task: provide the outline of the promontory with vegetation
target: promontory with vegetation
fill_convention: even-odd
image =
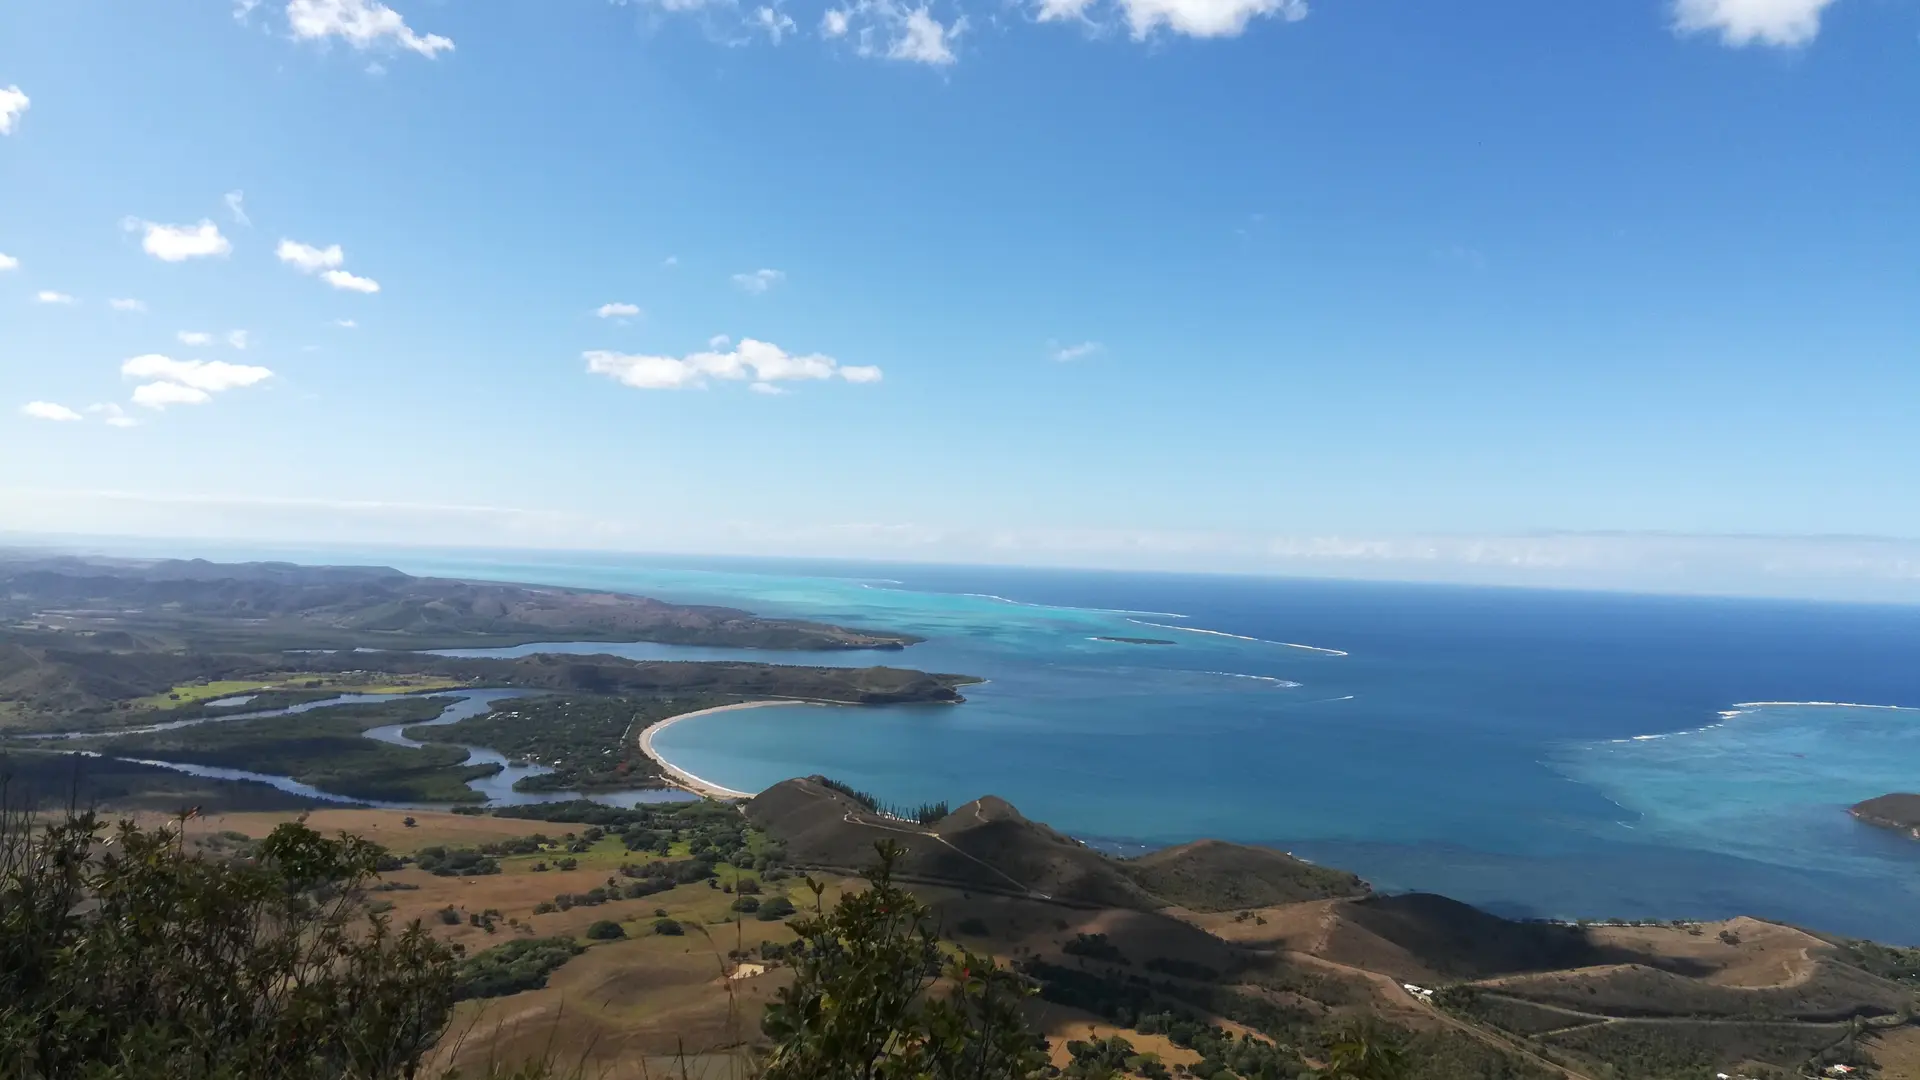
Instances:
[[[1849,812],[1860,821],[1874,826],[1906,832],[1916,840],[1920,840],[1920,794],[1904,793],[1891,793],[1866,800],[1851,807]]]

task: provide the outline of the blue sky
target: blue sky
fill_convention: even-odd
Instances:
[[[715,0],[313,0],[142,4],[17,0],[0,14],[0,529],[1281,570],[1563,582],[1685,583],[1674,567],[1713,567],[1753,590],[1920,598],[1920,129],[1920,7],[1906,0],[1497,0],[1457,5],[1281,0],[785,3]]]

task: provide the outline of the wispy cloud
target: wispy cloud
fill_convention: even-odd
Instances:
[[[779,270],[762,268],[754,271],[733,274],[730,279],[736,287],[750,294],[757,295],[763,294],[776,285],[784,281],[786,277],[785,273]]]
[[[145,313],[148,309],[147,305],[141,300],[132,298],[113,298],[108,301],[110,308],[115,311],[129,313]]]
[[[596,316],[603,319],[639,317],[642,313],[642,309],[636,305],[624,302],[611,302],[602,305],[593,312]]]
[[[193,347],[205,346],[211,344],[213,337],[210,333],[199,331],[178,331],[175,338],[183,344]]]
[[[77,304],[78,300],[74,296],[51,290],[39,290],[34,297],[35,303],[46,305],[64,305],[69,306]]]
[[[1063,346],[1050,342],[1048,347],[1050,357],[1057,362],[1071,362],[1089,358],[1103,352],[1103,347],[1099,342],[1085,341],[1080,343]]]
[[[165,262],[176,263],[196,258],[223,257],[231,252],[233,246],[213,222],[205,219],[194,225],[167,225],[128,217],[123,223],[125,229],[142,233],[142,248],[151,256]]]
[[[97,403],[87,407],[86,413],[101,416],[107,425],[120,428],[128,428],[138,426],[138,421],[127,415],[122,406],[114,403]]]
[[[1756,44],[1787,48],[1802,46],[1812,42],[1819,33],[1822,14],[1836,0],[1672,0],[1672,18],[1675,31],[1684,34],[1715,32],[1726,46],[1741,47]]]
[[[353,319],[348,318],[334,320],[334,326],[345,329],[354,329],[358,327],[357,321]]]
[[[0,90],[0,135],[8,135],[13,133],[18,125],[19,118],[28,110],[31,104],[30,98],[16,85],[10,85]]]
[[[34,419],[58,422],[80,421],[82,417],[79,413],[63,405],[44,401],[32,401],[21,407],[21,414]]]
[[[11,271],[19,268],[20,262],[17,258],[0,252],[0,272]]]
[[[236,190],[225,194],[224,200],[231,215],[237,224],[250,227],[252,223],[244,208],[244,191]]]
[[[820,33],[824,39],[849,41],[857,55],[946,67],[958,61],[952,45],[968,30],[967,16],[961,14],[949,22],[942,22],[925,3],[913,7],[899,0],[856,0],[827,10],[821,18]]]
[[[245,330],[229,330],[226,336],[227,345],[237,350],[244,350],[248,348],[250,341],[250,333]]]
[[[376,0],[290,0],[285,9],[290,28],[296,39],[321,41],[339,39],[360,50],[381,46],[397,47],[431,59],[455,47],[453,41],[440,35],[417,33],[397,11]]]
[[[588,372],[606,376],[632,388],[650,390],[704,388],[710,379],[771,384],[785,381],[826,380],[837,376],[853,384],[879,382],[883,373],[875,366],[841,366],[834,358],[820,353],[794,355],[770,343],[747,338],[732,347],[724,336],[713,339],[708,350],[680,357],[595,351],[584,353]]]

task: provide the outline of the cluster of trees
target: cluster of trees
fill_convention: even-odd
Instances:
[[[500,868],[495,859],[475,849],[455,848],[436,845],[419,849],[412,858],[418,868],[438,876],[480,876],[500,873]]]
[[[943,819],[951,814],[951,809],[947,801],[925,802],[910,806],[884,802],[872,794],[835,779],[820,776],[812,778],[818,783],[853,800],[869,811],[904,820],[911,820],[923,825],[930,825]]]
[[[553,768],[552,772],[521,779],[515,788],[525,791],[601,791],[664,786],[657,764],[639,749],[636,738],[638,731],[666,717],[739,700],[730,696],[698,695],[607,697],[580,696],[520,698],[499,701],[490,712],[443,727],[418,731],[412,737],[491,747],[512,759],[527,759]]]
[[[544,987],[550,974],[584,949],[571,937],[520,938],[464,959],[457,968],[455,996],[461,999],[497,997]]]

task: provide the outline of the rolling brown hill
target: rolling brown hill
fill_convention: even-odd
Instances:
[[[1198,912],[1216,912],[1363,895],[1369,891],[1368,884],[1351,872],[1321,867],[1273,849],[1205,839],[1126,860],[1121,867],[1137,885],[1170,904]]]

